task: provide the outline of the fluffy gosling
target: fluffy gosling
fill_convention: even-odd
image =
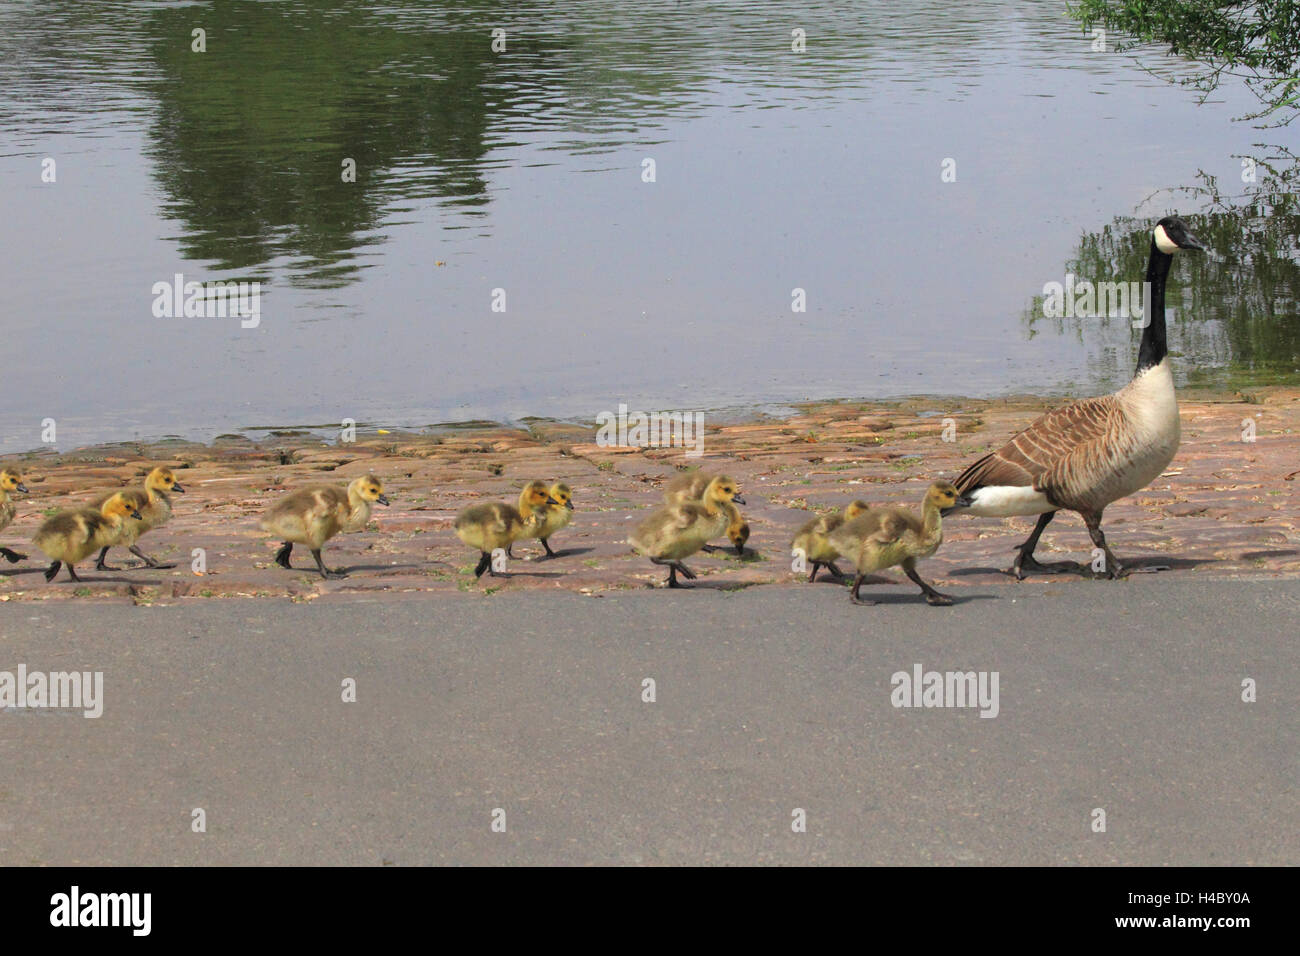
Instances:
[[[535,536],[545,517],[546,509],[557,503],[543,481],[532,481],[522,490],[517,507],[503,502],[485,503],[466,507],[457,516],[454,526],[455,533],[462,542],[481,551],[480,560],[475,570],[475,577],[480,579],[485,571],[494,577],[499,575],[492,565],[492,553],[499,549],[508,550],[514,541]]]
[[[128,519],[141,520],[141,513],[122,493],[113,493],[99,509],[86,507],[64,510],[50,517],[40,526],[33,539],[35,545],[53,561],[44,574],[47,582],[53,581],[62,564],[66,564],[71,581],[80,581],[73,566],[98,549],[115,542],[120,534],[123,521]]]
[[[524,536],[526,538],[536,537],[545,549],[545,555],[539,561],[555,557],[557,553],[551,549],[548,541],[549,537],[569,524],[575,509],[570,486],[563,482],[557,482],[549,487],[549,503],[540,511],[539,520],[532,525]]]
[[[294,543],[306,544],[310,549],[322,579],[347,577],[348,571],[327,568],[323,561],[321,551],[325,542],[338,533],[363,530],[370,519],[373,504],[390,505],[380,480],[372,474],[354,479],[346,488],[330,485],[314,485],[293,492],[272,506],[261,520],[260,527],[284,541],[274,560],[283,568],[292,569],[289,561]]]
[[[9,495],[14,492],[27,493],[27,488],[23,483],[21,473],[15,469],[6,467],[0,471],[0,530],[4,529],[11,524],[16,514],[16,507]],[[27,558],[27,555],[4,547],[0,547],[0,556],[11,563],[16,563]]]
[[[916,570],[916,561],[933,555],[942,542],[942,515],[965,506],[967,501],[949,481],[936,481],[929,487],[924,499],[920,519],[908,508],[893,506],[874,507],[832,531],[828,537],[830,545],[842,555],[853,561],[858,572],[850,596],[854,604],[869,605],[877,602],[860,598],[859,590],[865,576],[892,566],[901,566],[909,578],[921,588],[927,602],[933,606],[951,605],[954,599],[937,591],[920,577]]]
[[[669,504],[657,509],[640,523],[628,540],[634,549],[655,564],[669,567],[667,586],[671,588],[690,587],[677,581],[676,574],[680,571],[685,578],[693,579],[697,576],[681,563],[683,559],[701,550],[709,540],[725,533],[731,520],[726,505],[744,502],[734,481],[726,476],[721,475],[710,479],[700,500]]]
[[[671,505],[700,500],[709,484],[715,476],[708,473],[696,471],[680,475],[671,480],[665,487],[663,498],[665,503]],[[728,523],[725,532],[738,556],[743,556],[745,545],[750,535],[750,528],[739,509],[729,502],[725,506],[728,511]],[[707,552],[725,550],[711,544],[707,544],[701,549]]]
[[[843,512],[836,512],[812,518],[799,528],[792,541],[791,547],[792,553],[801,552],[805,560],[812,564],[807,581],[813,583],[819,570],[824,567],[838,580],[843,580],[845,576],[834,563],[841,555],[830,543],[828,535],[846,522],[854,519],[867,511],[870,507],[865,501],[855,500],[848,505]]]
[[[131,553],[143,560],[148,567],[156,569],[175,568],[176,564],[162,564],[143,552],[137,544],[139,537],[151,530],[160,527],[170,519],[172,514],[171,493],[186,493],[169,468],[160,465],[150,472],[141,486],[126,489],[144,496],[144,505],[138,509],[142,517],[140,521],[124,522],[120,539],[117,544],[126,546]],[[96,570],[119,570],[106,564],[106,558],[111,546],[105,546],[100,552],[95,565]],[[114,493],[110,492],[99,496],[90,502],[91,507],[99,508]]]

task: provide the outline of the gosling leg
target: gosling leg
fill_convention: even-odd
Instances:
[[[52,582],[57,575],[61,566],[61,562],[57,560],[54,560],[44,573],[44,577],[47,582]]]
[[[12,564],[27,559],[28,555],[5,548],[0,546],[0,556]]]
[[[539,539],[545,550],[545,557],[538,560],[543,560],[554,557],[556,556],[556,552],[550,547],[547,538]]]
[[[864,599],[860,597],[859,591],[866,574],[859,573],[854,581],[850,595],[851,603],[860,606],[869,606],[874,605],[878,602],[872,599]]]
[[[916,570],[914,563],[910,562],[904,563],[903,568],[908,577],[920,587],[928,604],[935,606],[951,606],[955,600],[950,596],[940,593],[920,577]]]
[[[283,568],[293,570],[289,561],[293,546],[291,542],[285,541],[277,552],[274,558],[274,562]]]
[[[140,549],[138,545],[131,545],[129,548],[130,552],[144,561],[148,567],[155,569],[168,569],[175,568],[177,564],[163,564],[147,555]]]
[[[322,578],[342,578],[348,576],[348,572],[340,569],[329,569],[324,565],[320,549],[312,549],[312,553]]]
[[[106,557],[110,549],[110,546],[104,546],[101,550],[96,561],[95,570],[100,571],[117,571],[122,569],[116,567],[110,566],[106,564]]]

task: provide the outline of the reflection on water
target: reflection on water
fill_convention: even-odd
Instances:
[[[6,325],[7,391],[32,396],[33,407],[0,409],[0,449],[30,448],[42,417],[67,423],[60,444],[176,431],[202,438],[254,423],[352,418],[403,423],[545,414],[590,416],[621,401],[659,408],[929,392],[984,394],[1100,384],[1114,378],[1130,336],[1103,323],[1060,336],[1026,336],[1018,320],[1025,301],[1054,277],[1083,232],[1078,267],[1130,273],[1152,190],[1170,182],[1209,190],[1233,168],[1254,132],[1230,121],[1249,102],[1237,90],[1206,106],[1091,45],[1053,4],[900,0],[888,4],[519,2],[353,4],[344,0],[130,4],[73,0],[0,3],[0,168],[11,213],[0,225],[11,270],[0,290]],[[1201,224],[1223,259],[1182,271],[1198,296],[1197,323],[1181,330],[1191,376],[1241,366],[1281,372],[1295,369],[1295,210],[1285,193],[1218,201],[1208,193],[1165,198],[1185,211],[1208,206]],[[264,283],[261,327],[151,318],[149,288],[179,271],[198,280],[248,279]],[[57,160],[58,184],[40,182],[39,163]],[[489,310],[494,288],[509,291],[509,312]],[[793,288],[806,289],[808,313],[790,311]],[[957,182],[940,182],[943,159],[956,158]],[[643,158],[656,159],[657,182],[641,182]],[[356,182],[342,181],[344,160],[356,162]],[[207,51],[193,52],[193,30],[203,29]],[[792,30],[806,35],[806,51],[792,51]],[[505,30],[505,52],[493,51],[494,29]]]
[[[1300,169],[1291,151],[1278,147],[1259,164],[1248,158],[1242,171],[1254,181],[1239,183],[1240,191],[1229,191],[1217,177],[1202,174],[1196,185],[1175,190],[1194,233],[1207,246],[1208,254],[1179,255],[1169,289],[1170,347],[1179,379],[1193,385],[1269,384],[1300,381],[1300,209],[1295,191]],[[1085,235],[1065,271],[1081,278],[1139,279],[1145,275],[1151,233],[1158,217],[1119,216],[1098,232]],[[1041,297],[1026,311],[1026,323],[1033,332],[1047,325],[1059,334],[1067,330],[1089,346],[1092,373],[1100,384],[1115,387],[1129,379],[1136,361],[1139,335],[1128,332],[1125,319],[1043,319]]]

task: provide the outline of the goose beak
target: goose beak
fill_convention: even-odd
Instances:
[[[376,501],[380,504],[386,506],[390,506],[390,501],[386,495],[381,494],[377,497]]]
[[[185,489],[178,483],[174,483],[171,490],[177,493],[185,493]]]
[[[15,486],[17,491],[25,494],[28,493],[28,490],[24,483],[20,483]]]
[[[1206,247],[1194,236],[1189,232],[1185,232],[1177,244],[1182,249],[1205,251]]]
[[[558,502],[552,497],[548,495],[545,503],[548,505],[558,505]]]
[[[571,499],[565,502],[565,507],[571,511],[575,510],[575,507]]]
[[[735,494],[732,499],[733,502],[737,504],[746,504],[745,499],[739,494]]]
[[[141,515],[138,510],[133,510],[130,515],[133,518],[137,520],[143,520]]]

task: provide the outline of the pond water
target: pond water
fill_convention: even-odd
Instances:
[[[1300,272],[1294,195],[1268,182],[1242,183],[1242,156],[1265,155],[1285,136],[1233,120],[1257,106],[1246,90],[1225,87],[1206,102],[1165,78],[1187,68],[1174,58],[1099,51],[1055,3],[906,1],[805,4],[776,2],[550,3],[315,2],[75,3],[0,3],[0,169],[5,276],[0,293],[5,362],[0,451],[37,448],[45,418],[57,422],[57,447],[169,435],[207,440],[223,432],[354,420],[395,426],[546,415],[587,421],[621,403],[636,409],[713,409],[834,397],[1089,392],[1117,386],[1130,372],[1137,336],[1124,322],[1040,320],[1034,298],[1070,270],[1099,279],[1140,280],[1150,223],[1168,210],[1183,212],[1214,251],[1177,262],[1171,282],[1171,344],[1184,382],[1300,380]],[[181,283],[259,282],[257,318],[169,315],[155,286]]]

